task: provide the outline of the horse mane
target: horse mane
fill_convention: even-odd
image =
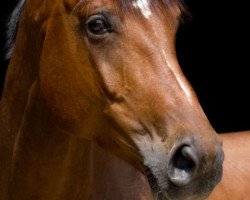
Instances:
[[[6,36],[7,34],[6,49],[6,59],[10,59],[13,50],[15,39],[16,34],[19,22],[19,19],[23,9],[25,2],[25,0],[19,0],[18,4],[12,12],[7,23],[7,29]]]
[[[7,39],[5,48],[6,50],[6,57],[5,55],[6,60],[10,59],[14,47],[15,39],[18,27],[20,17],[22,13],[25,2],[25,0],[19,0],[18,4],[17,5],[12,12],[7,23],[7,34],[6,32],[7,38],[5,39]],[[160,0],[167,6],[168,6],[172,3],[177,3],[181,10],[185,15],[188,13],[184,5],[183,0]],[[127,5],[131,6],[132,2],[136,0],[119,0],[120,4],[122,5],[129,6]],[[152,2],[155,2],[157,0],[152,0]],[[83,0],[78,0],[81,1]]]

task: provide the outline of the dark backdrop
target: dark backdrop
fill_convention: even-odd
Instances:
[[[193,86],[208,117],[212,124],[218,132],[238,131],[250,129],[250,99],[249,95],[250,89],[249,57],[247,55],[249,44],[249,32],[246,25],[249,24],[248,17],[248,7],[246,2],[237,3],[234,1],[223,0],[217,1],[203,1],[187,0],[187,5],[192,15],[192,19],[182,25],[177,35],[177,51],[180,63],[185,74]],[[16,0],[1,0],[0,5],[0,48],[1,52],[0,79],[0,89],[3,82],[7,61],[3,61],[4,25],[8,16],[16,3]]]

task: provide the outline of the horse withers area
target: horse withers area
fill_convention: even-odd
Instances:
[[[112,199],[148,200],[153,199],[182,200],[195,200],[206,199],[221,179],[223,158],[222,141],[210,124],[201,107],[194,92],[179,67],[175,51],[175,36],[184,7],[179,0],[28,0],[21,0],[14,12],[10,24],[10,32],[19,20],[19,24],[14,47],[10,49],[11,60],[0,105],[0,199],[7,200],[39,200]],[[8,43],[13,44],[11,36]],[[14,35],[11,31],[10,36]]]

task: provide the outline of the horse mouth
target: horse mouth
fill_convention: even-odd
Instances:
[[[166,192],[163,191],[159,185],[159,184],[156,177],[148,167],[146,171],[146,176],[148,180],[153,196],[153,199],[156,200],[170,200],[167,196]]]

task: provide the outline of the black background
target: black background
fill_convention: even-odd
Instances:
[[[249,22],[247,0],[246,3],[226,0],[214,1],[187,0],[186,2],[190,12],[192,15],[192,19],[182,25],[177,35],[177,52],[181,66],[186,76],[193,86],[208,117],[217,132],[226,132],[246,130],[250,130],[250,84],[249,61],[249,56],[246,54],[249,53],[249,30],[246,29]],[[3,83],[7,62],[3,60],[4,31],[5,31],[4,25],[17,0],[1,0],[0,5],[0,47],[1,53],[0,68],[0,87]]]

